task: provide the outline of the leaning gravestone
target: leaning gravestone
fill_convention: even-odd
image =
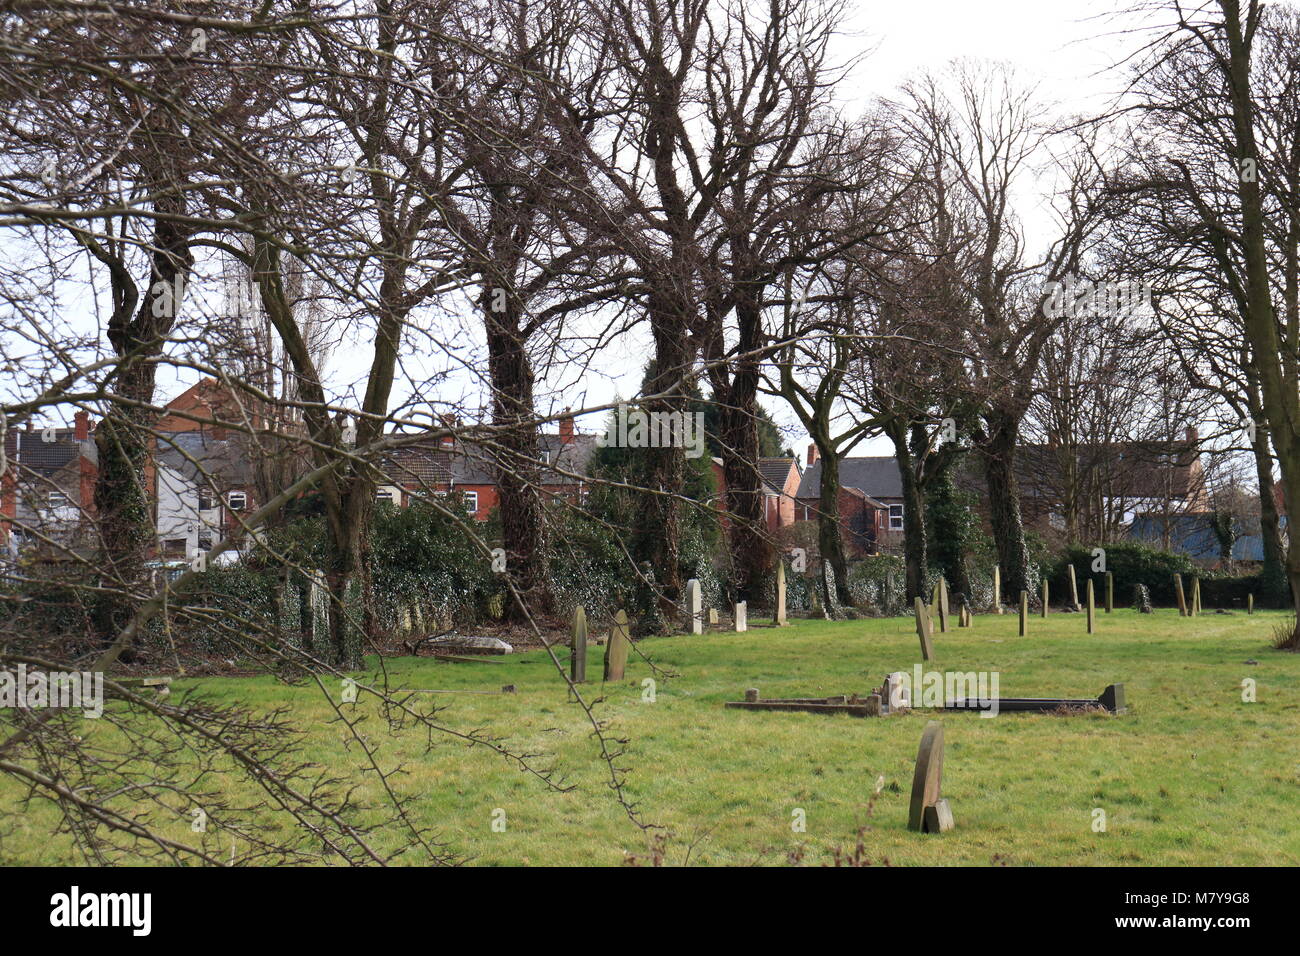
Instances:
[[[742,602],[735,604],[734,617],[735,632],[747,632],[747,602]]]
[[[576,684],[585,682],[585,676],[587,652],[587,622],[584,608],[579,606],[575,609],[572,629],[571,650],[571,682]]]
[[[709,608],[707,612],[708,618],[708,624],[711,626],[719,626],[719,614],[716,608]]]
[[[702,597],[700,582],[696,579],[690,579],[687,583],[687,610],[690,633],[698,635],[703,633]]]
[[[623,679],[630,646],[629,628],[626,613],[621,609],[616,613],[606,646],[604,658],[604,681],[617,681]]]
[[[927,607],[924,601],[920,596],[916,596],[914,600],[917,633],[920,640],[923,660],[928,661],[933,658],[933,652],[931,640],[931,625]]]
[[[944,741],[942,725],[933,721],[926,724],[918,753],[910,801],[908,829],[920,832],[943,832],[952,829],[953,823],[950,809],[941,794],[942,776],[944,756]]]
[[[778,560],[776,574],[776,598],[775,623],[778,627],[787,625],[787,599],[784,560]]]
[[[1067,564],[1067,568],[1070,596],[1070,609],[1077,612],[1081,607],[1078,594],[1077,581],[1073,564]]]

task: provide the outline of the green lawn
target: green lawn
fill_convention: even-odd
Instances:
[[[947,742],[944,788],[957,828],[940,837],[905,830],[912,771],[927,711],[883,719],[729,710],[722,706],[756,685],[766,698],[867,692],[891,670],[910,670],[920,657],[912,619],[795,623],[789,627],[648,640],[639,648],[679,677],[658,681],[654,703],[641,699],[649,667],[633,653],[626,681],[606,687],[598,712],[625,744],[629,792],[668,835],[665,863],[718,864],[782,863],[801,845],[804,863],[824,863],[865,825],[866,854],[873,862],[900,865],[1259,865],[1300,863],[1300,657],[1268,647],[1280,613],[1182,618],[1167,608],[1148,618],[1126,609],[1098,617],[1098,634],[1089,637],[1081,614],[1031,618],[1030,637],[1017,637],[1015,615],[976,617],[973,628],[935,635],[935,670],[999,671],[1002,696],[1096,696],[1108,683],[1125,682],[1130,710],[1126,716],[1082,716],[941,714]],[[419,794],[413,811],[462,854],[481,864],[620,864],[626,852],[645,853],[648,838],[630,824],[607,785],[608,775],[584,717],[544,653],[528,653],[493,663],[448,665],[408,658],[388,662],[396,686],[469,690],[517,684],[516,696],[439,695],[444,722],[459,729],[487,728],[560,770],[576,790],[556,794],[487,749],[446,739],[425,754],[423,734],[412,729],[391,736],[365,693],[356,707],[376,713],[367,726],[388,766],[401,761],[410,774],[392,779],[401,792]],[[314,738],[307,756],[375,791],[315,687],[285,687],[268,678],[203,680],[203,690],[220,701],[268,708],[285,704]],[[34,806],[0,847],[0,859],[10,863],[55,863],[72,859],[66,839],[48,836],[49,810]],[[585,691],[600,695],[601,647],[592,647]],[[0,817],[12,818],[14,785],[0,779]],[[1242,702],[1241,682],[1257,681],[1257,703]],[[1107,813],[1106,833],[1093,832],[1094,807]],[[792,812],[805,811],[806,833],[791,832]],[[496,809],[505,810],[505,832],[491,828]],[[390,846],[403,838],[395,830],[377,838]],[[878,776],[886,785],[868,812]]]

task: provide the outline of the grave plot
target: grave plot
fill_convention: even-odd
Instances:
[[[750,688],[745,691],[745,701],[727,701],[724,707],[738,709],[783,712],[801,712],[831,714],[839,713],[859,717],[881,717],[904,712],[909,709],[909,701],[906,689],[902,685],[902,673],[888,675],[882,687],[866,695],[853,694],[814,698],[761,698],[758,688]]]
[[[1127,712],[1124,684],[1111,684],[1096,698],[1015,698],[997,697],[999,712],[1068,713],[1102,709],[1112,714],[1121,715]],[[948,711],[984,711],[989,703],[976,698],[950,701],[936,709]]]

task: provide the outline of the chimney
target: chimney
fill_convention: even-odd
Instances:
[[[459,423],[458,418],[451,414],[441,414],[441,419],[443,427],[449,429],[453,429],[457,427]],[[455,441],[454,435],[442,435],[439,444],[441,448],[450,448],[454,447]]]
[[[808,444],[807,457],[807,462],[806,467],[810,467],[818,461],[818,454],[817,445],[813,443]]]
[[[74,416],[74,439],[79,442],[83,442],[89,439],[89,413],[84,410],[78,410]]]
[[[1194,426],[1188,426],[1185,433],[1186,439],[1189,445],[1196,446],[1198,443],[1199,437],[1197,428]]]
[[[570,444],[574,442],[574,419],[570,414],[559,421],[559,431],[560,443],[564,445]]]
[[[74,437],[78,445],[78,469],[79,475],[78,502],[84,514],[91,514],[94,506],[94,490],[97,478],[97,465],[88,457],[85,445],[90,439],[89,413],[80,409],[74,416]]]

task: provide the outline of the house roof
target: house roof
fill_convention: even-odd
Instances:
[[[773,491],[778,493],[783,492],[791,467],[799,468],[797,458],[775,457],[760,457],[758,461],[758,470],[763,483]]]
[[[237,439],[217,439],[202,430],[159,434],[158,440],[157,461],[194,481],[206,483],[212,481],[221,486],[245,487],[253,483],[252,465],[244,443]]]
[[[865,456],[861,457],[848,457],[840,459],[840,483],[842,488],[855,488],[875,499],[902,498],[901,480],[896,460],[891,456]],[[822,463],[820,459],[804,472],[799,487],[798,498],[819,499]]]
[[[5,434],[5,458],[29,475],[33,473],[48,478],[61,471],[83,453],[92,462],[97,462],[97,449],[93,440],[77,441],[74,428],[56,428],[52,433],[53,441],[44,441],[43,430],[12,431]]]
[[[414,482],[427,485],[495,485],[497,474],[506,457],[501,449],[471,441],[457,441],[447,447],[434,438],[403,446],[388,453],[380,464],[381,469],[391,480],[401,483]],[[576,484],[586,476],[588,464],[596,446],[596,436],[575,434],[571,442],[564,442],[558,434],[539,435],[539,453],[550,452],[551,466],[543,466],[540,479],[546,485]]]
[[[1213,529],[1213,515],[1206,513],[1185,513],[1171,516],[1144,514],[1137,515],[1127,530],[1129,538],[1158,546],[1165,540],[1162,532],[1168,522],[1170,545],[1173,551],[1185,554],[1194,559],[1213,561],[1220,558],[1220,545]],[[1263,561],[1263,541],[1258,520],[1235,521],[1236,536],[1231,554],[1232,559],[1240,561]],[[1281,516],[1279,522],[1285,534],[1287,524],[1286,516]]]
[[[1080,472],[1096,469],[1105,480],[1104,494],[1112,498],[1189,498],[1199,493],[1199,450],[1196,442],[1187,440],[1119,442],[1105,445],[1082,444],[1073,450]],[[1038,444],[1024,444],[1017,448],[1017,473],[1024,493],[1052,497],[1063,481],[1062,470],[1071,452],[1060,447]]]

